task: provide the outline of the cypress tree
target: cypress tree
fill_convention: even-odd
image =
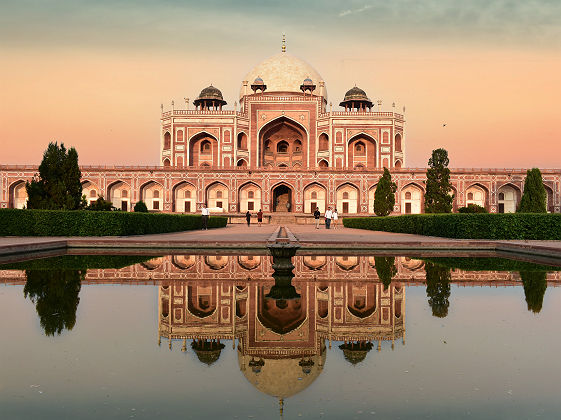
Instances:
[[[547,213],[546,204],[547,193],[543,184],[541,172],[538,168],[534,168],[527,171],[527,176],[524,185],[524,192],[522,196],[518,210],[518,212],[527,213]]]
[[[375,193],[374,208],[375,214],[379,216],[386,216],[392,212],[395,202],[395,194],[397,187],[395,183],[391,181],[391,175],[388,169],[384,167],[384,172],[377,185]]]
[[[448,314],[450,291],[451,271],[450,269],[427,261],[425,264],[426,278],[426,293],[429,299],[428,300],[429,306],[431,307],[433,316],[443,318],[447,316]]]
[[[380,280],[384,286],[385,291],[391,283],[393,278],[397,273],[397,269],[395,265],[395,257],[375,257],[375,268],[377,273]]]
[[[542,308],[544,296],[547,288],[547,272],[535,272],[521,271],[520,276],[523,283],[524,292],[528,310],[534,313],[539,313]]]
[[[28,196],[28,208],[33,209],[57,209],[73,210],[81,208],[82,198],[81,172],[78,165],[78,154],[74,148],[67,150],[62,142],[59,148],[57,143],[51,142],[44,153],[42,162],[39,167],[39,172],[32,181],[26,183],[26,188]]]
[[[450,169],[448,168],[449,160],[447,150],[440,148],[432,151],[432,155],[428,162],[429,166],[427,170],[427,175],[425,199],[425,213],[450,213],[452,209],[452,204],[454,196],[450,194],[452,190],[450,180]]]

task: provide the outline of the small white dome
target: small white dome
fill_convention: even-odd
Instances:
[[[319,94],[319,82],[323,79],[319,73],[306,62],[285,52],[281,52],[265,60],[252,69],[243,80],[249,84],[257,78],[261,78],[267,87],[267,93],[276,92],[294,92],[301,93],[300,87],[304,79],[309,78],[317,85],[315,93]],[[240,90],[240,99],[244,94],[243,83]],[[324,86],[324,98],[327,99],[327,91]]]

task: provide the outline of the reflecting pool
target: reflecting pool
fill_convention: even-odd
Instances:
[[[322,255],[273,256],[264,255],[180,255],[148,256],[70,255],[0,265],[0,331],[2,335],[0,374],[0,419],[116,418],[309,418],[437,418],[561,418],[561,373],[557,360],[561,350],[559,323],[561,314],[561,273],[560,268],[497,258],[446,258],[376,255]]]

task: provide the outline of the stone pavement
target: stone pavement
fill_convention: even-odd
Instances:
[[[412,253],[442,251],[458,256],[480,252],[493,253],[497,252],[518,254],[530,257],[540,256],[561,261],[561,241],[511,241],[463,240],[363,230],[346,228],[339,226],[335,229],[326,230],[323,224],[319,230],[312,225],[285,225],[291,242],[297,242],[302,252],[322,252],[335,253],[339,251],[350,252],[405,252]],[[144,235],[121,237],[0,237],[0,256],[6,257],[11,254],[71,249],[87,249],[122,250],[158,248],[171,250],[176,249],[202,250],[207,249],[228,249],[232,252],[243,249],[257,249],[266,250],[268,242],[274,241],[279,229],[279,225],[264,225],[260,227],[253,223],[250,227],[238,223],[223,228],[150,235]]]

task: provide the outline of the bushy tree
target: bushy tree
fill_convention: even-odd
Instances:
[[[476,204],[471,203],[464,207],[458,208],[458,212],[461,213],[487,213],[487,210],[483,207]]]
[[[441,318],[446,317],[448,313],[450,292],[450,288],[451,272],[449,268],[437,265],[428,261],[425,263],[426,279],[426,291],[428,298],[428,302],[432,310],[433,316]]]
[[[148,212],[148,209],[146,205],[143,201],[139,201],[135,204],[134,208],[134,212]]]
[[[376,271],[380,280],[384,286],[385,291],[391,283],[393,278],[397,273],[397,269],[395,265],[395,257],[375,257],[375,265]]]
[[[448,168],[449,160],[447,150],[440,148],[432,151],[432,155],[428,162],[429,167],[426,174],[427,175],[425,199],[425,213],[450,213],[452,209],[452,204],[454,196],[451,194],[452,190],[450,180],[450,169]]]
[[[41,326],[47,336],[59,335],[65,330],[71,330],[74,326],[76,322],[76,313],[79,302],[79,294],[81,287],[81,282],[85,275],[85,271],[77,270],[38,270],[34,269],[32,270],[26,270],[27,281],[24,287],[24,296],[29,299],[35,304],[37,313],[39,317]]]
[[[42,162],[39,167],[39,172],[32,181],[26,183],[26,189],[28,196],[27,208],[32,209],[57,209],[72,210],[79,209],[82,204],[82,194],[81,173],[78,163],[78,155],[74,147],[67,150],[63,144],[59,145],[51,142],[44,153]]]
[[[527,176],[524,185],[524,192],[522,196],[518,210],[518,212],[527,213],[547,213],[546,204],[547,194],[543,184],[541,172],[538,168],[534,168],[527,171]]]
[[[391,181],[391,175],[388,169],[384,167],[384,172],[377,185],[375,193],[374,208],[374,212],[379,216],[386,216],[392,212],[395,202],[395,194],[397,187],[395,183]]]
[[[98,199],[90,203],[86,208],[87,210],[98,211],[111,211],[113,208],[112,204],[110,201],[106,201],[103,197],[99,197]]]
[[[547,272],[541,271],[521,271],[520,276],[522,280],[528,310],[538,314],[542,308],[545,292],[547,288]]]

